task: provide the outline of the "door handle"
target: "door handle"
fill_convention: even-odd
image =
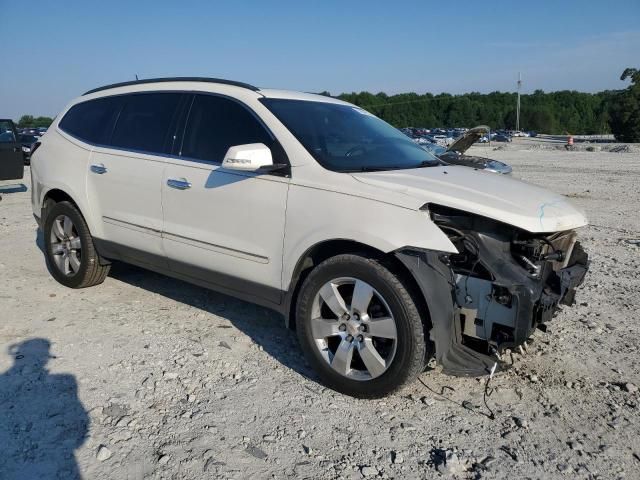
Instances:
[[[90,166],[90,170],[94,173],[99,174],[103,174],[107,172],[107,168],[102,164],[93,164]]]
[[[191,188],[191,183],[189,182],[184,178],[179,178],[181,179],[169,179],[167,180],[167,184],[169,187],[181,190],[185,190]]]

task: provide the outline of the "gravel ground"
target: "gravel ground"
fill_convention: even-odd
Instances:
[[[116,265],[103,285],[85,290],[69,290],[56,283],[46,271],[26,190],[3,194],[0,211],[0,478],[81,478],[101,479],[174,478],[435,478],[640,478],[640,314],[640,246],[627,241],[640,238],[640,154],[536,149],[533,141],[521,140],[493,151],[494,146],[473,149],[514,165],[514,175],[569,196],[587,212],[592,224],[580,233],[592,260],[591,270],[573,308],[560,312],[546,333],[537,332],[523,351],[506,355],[514,368],[493,378],[484,404],[485,379],[453,378],[429,369],[415,384],[396,395],[377,401],[356,400],[323,388],[303,361],[294,334],[284,329],[277,313],[130,266]]]

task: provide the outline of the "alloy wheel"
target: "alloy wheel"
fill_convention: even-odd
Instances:
[[[387,303],[380,293],[369,284],[359,279],[348,277],[341,277],[328,282],[319,290],[312,303],[311,330],[315,345],[323,359],[338,373],[350,379],[362,381],[370,380],[383,374],[391,365],[396,351],[397,341],[397,331],[395,319]]]
[[[59,215],[53,221],[49,238],[54,263],[60,272],[67,276],[75,275],[81,267],[82,251],[80,238],[71,218],[65,215]]]

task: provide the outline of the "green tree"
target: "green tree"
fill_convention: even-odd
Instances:
[[[630,142],[640,142],[640,70],[635,68],[626,68],[620,78],[624,82],[628,77],[631,81],[631,85],[626,89],[614,96],[609,106],[609,124],[614,135],[619,141]]]
[[[49,127],[53,121],[53,118],[43,116],[35,117],[31,115],[23,115],[19,120],[17,124],[19,128],[30,128]]]
[[[470,127],[481,124],[487,125],[494,129],[515,128],[516,104],[516,93],[494,92],[485,95],[475,92],[462,95],[440,94],[439,95],[408,93],[389,95],[382,93],[356,92],[348,94],[342,94],[338,98],[362,107],[397,127],[454,127],[465,126]],[[573,91],[548,92],[537,90],[532,94],[521,95],[521,127],[526,130],[535,130],[542,133],[558,134],[563,132],[598,134],[609,132],[609,103],[618,92],[607,91],[593,94]]]
[[[19,119],[18,123],[18,127],[23,128],[33,127],[34,119],[35,118],[31,115],[24,115]]]

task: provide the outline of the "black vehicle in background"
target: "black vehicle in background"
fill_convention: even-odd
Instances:
[[[19,140],[21,144],[21,148],[25,165],[29,165],[30,163],[31,154],[36,144],[40,138],[34,135],[24,134],[19,134]]]
[[[24,161],[22,151],[22,146],[19,141],[15,126],[12,120],[8,119],[0,119],[0,180],[15,180],[23,178],[24,170]]]
[[[496,134],[492,139],[493,141],[500,142],[512,142],[512,137],[508,135],[504,134]]]
[[[22,134],[38,136],[41,136],[42,134],[38,128],[20,128],[19,130],[18,128],[18,133]]]

